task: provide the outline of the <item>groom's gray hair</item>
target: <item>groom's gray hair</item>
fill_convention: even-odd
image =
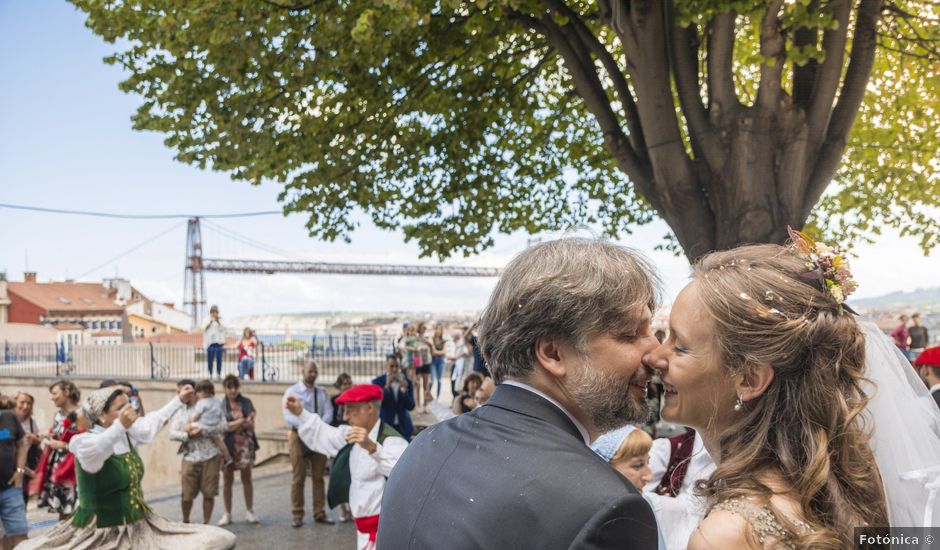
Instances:
[[[512,260],[503,273],[492,294],[480,321],[481,350],[496,383],[509,379],[524,379],[533,371],[536,360],[535,343],[542,338],[559,339],[584,354],[588,338],[599,335],[629,336],[636,330],[644,305],[654,312],[659,301],[661,282],[652,264],[637,251],[601,239],[564,238],[530,247]]]

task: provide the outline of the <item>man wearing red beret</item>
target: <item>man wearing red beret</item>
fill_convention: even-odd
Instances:
[[[348,502],[357,527],[357,548],[361,550],[374,548],[382,499],[387,478],[407,446],[407,442],[394,428],[380,421],[381,404],[384,393],[382,388],[373,384],[359,384],[345,391],[336,399],[336,403],[344,405],[344,419],[349,424],[336,427],[330,426],[317,415],[304,409],[297,397],[287,397],[284,408],[297,419],[299,437],[311,449],[334,458],[327,494],[328,505],[332,507]]]
[[[920,353],[914,363],[925,383],[930,388],[930,392],[936,403],[940,408],[940,346],[927,349]]]

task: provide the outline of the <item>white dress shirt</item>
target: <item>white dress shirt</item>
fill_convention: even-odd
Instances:
[[[94,473],[100,471],[106,461],[113,455],[121,456],[129,452],[128,439],[136,446],[152,442],[169,419],[182,405],[179,397],[175,397],[159,410],[137,419],[129,429],[125,429],[119,420],[115,420],[108,429],[96,424],[86,432],[75,436],[70,440],[69,449],[75,456],[84,471]]]
[[[654,439],[649,455],[653,481],[644,487],[644,495],[650,502],[659,525],[669,527],[661,530],[666,550],[685,550],[691,535],[705,517],[706,505],[704,500],[694,494],[694,485],[700,480],[708,478],[717,466],[705,449],[700,435],[696,432],[689,464],[677,497],[658,495],[655,491],[667,468],[671,455],[671,443],[668,438]]]
[[[334,411],[330,400],[325,388],[319,385],[308,387],[303,381],[299,381],[284,392],[283,401],[285,404],[288,397],[293,396],[297,398],[301,403],[303,409],[309,412],[319,415],[321,419],[328,424],[332,423]],[[290,427],[295,429],[299,427],[297,418],[293,415],[285,408],[283,411],[283,417]]]

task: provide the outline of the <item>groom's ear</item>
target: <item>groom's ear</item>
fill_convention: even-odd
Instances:
[[[758,398],[765,392],[774,378],[774,369],[767,363],[759,363],[761,364],[751,365],[746,368],[742,376],[738,377],[736,381],[736,391],[741,400],[745,402]]]
[[[558,378],[564,378],[567,372],[568,362],[570,360],[571,350],[554,339],[548,338],[538,338],[535,343],[535,357],[537,362],[550,374]]]

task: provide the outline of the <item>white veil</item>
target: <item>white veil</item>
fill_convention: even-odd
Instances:
[[[866,376],[871,383],[862,386],[871,399],[865,412],[866,420],[873,429],[871,445],[884,485],[890,524],[894,527],[927,527],[940,526],[940,516],[935,501],[940,491],[940,411],[917,373],[891,340],[871,322],[859,323],[866,338]]]

